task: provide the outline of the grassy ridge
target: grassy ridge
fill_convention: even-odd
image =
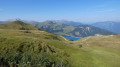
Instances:
[[[14,21],[6,24],[2,24],[0,25],[0,29],[9,29],[22,30],[35,30],[39,29],[29,24],[25,23],[21,21]]]

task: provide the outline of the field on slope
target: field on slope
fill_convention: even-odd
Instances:
[[[92,64],[93,62],[93,65],[89,63],[84,63],[80,64],[84,66],[82,67],[120,67],[120,51],[119,53],[120,49],[120,35],[116,35],[112,36],[94,36],[83,38],[75,42],[74,42],[77,46],[81,47],[82,44],[82,48],[80,48],[84,50],[88,53],[85,55],[83,54],[84,57],[86,57],[86,59],[84,59],[79,56],[80,54],[81,53],[76,54],[74,58],[77,59],[78,59],[78,63],[86,61],[88,62],[89,60]],[[78,58],[79,57],[81,58]]]
[[[15,67],[41,67],[39,66],[44,67],[120,67],[120,51],[119,53],[120,47],[120,35],[106,36],[94,36],[83,38],[77,41],[70,41],[61,36],[44,31],[40,30],[39,31],[36,27],[30,26],[30,25],[20,21],[16,21],[11,23],[1,26],[3,25],[0,25],[0,65],[2,67],[10,67],[8,66]],[[19,27],[16,27],[16,23],[17,25]],[[10,24],[10,28],[9,30],[9,26]],[[15,28],[17,29],[14,29]]]
[[[69,66],[68,61],[69,55],[63,50],[61,48],[65,49],[66,48],[68,49],[72,47],[70,45],[69,47],[66,43],[62,42],[64,41],[63,38],[57,35],[43,31],[33,30],[14,30],[0,29],[0,66],[5,67],[11,66],[12,67],[17,67],[15,66],[23,67],[27,67],[25,66],[32,67],[37,67],[41,66],[44,67],[48,66],[46,67],[56,66],[54,67],[61,66]]]
[[[52,55],[55,61],[56,58],[54,56],[54,51],[55,53],[55,55],[60,56],[58,57],[63,59],[60,61],[67,60],[69,63],[71,65],[66,67],[71,67],[102,67],[120,67],[120,56],[119,47],[114,48],[105,46],[101,46],[91,41],[88,38],[84,38],[77,41],[74,41],[64,40],[64,38],[60,36],[43,31],[32,30],[26,31],[28,30],[5,30],[1,29],[0,32],[0,43],[1,41],[0,48],[0,52],[2,52],[7,51],[13,53],[11,52],[17,51],[17,50],[22,52],[23,51],[28,51],[37,53],[38,55],[39,51],[38,49],[37,51],[38,46],[36,45],[36,41],[37,43],[39,42],[43,44],[45,46],[41,49],[48,53],[52,53],[53,55]],[[25,47],[20,49],[22,50],[20,50],[17,48],[21,45],[17,45],[23,42],[28,42],[28,44],[24,46]],[[34,43],[35,43],[34,45],[35,47],[33,52],[33,50],[31,46],[29,48],[29,42]],[[119,37],[115,36],[116,40],[115,41],[119,42]],[[94,43],[94,45],[90,45],[86,44],[87,42]],[[53,50],[51,50],[49,48],[50,46]],[[95,41],[94,37],[93,40],[94,41]],[[49,45],[49,47],[46,46]],[[82,47],[80,46],[81,44],[82,46]],[[82,41],[85,40],[87,41]],[[117,44],[113,45],[114,46]],[[88,39],[88,41],[86,40]],[[112,42],[111,40],[110,42]],[[113,42],[112,44],[114,44]],[[56,65],[55,67],[57,67]],[[65,67],[64,65],[63,67]],[[107,39],[106,40],[107,42]]]

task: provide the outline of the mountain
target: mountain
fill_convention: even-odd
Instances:
[[[75,27],[73,26],[68,25],[64,24],[57,24],[56,22],[50,21],[45,21],[47,22],[37,23],[34,24],[35,26],[44,30],[46,30],[52,33],[60,34],[63,35],[67,33],[68,32],[72,31]]]
[[[61,20],[54,20],[56,21],[52,21],[57,23],[60,24],[64,24],[74,26],[84,25],[82,23],[78,22],[71,21]]]
[[[36,23],[34,24],[35,26],[44,30],[46,30],[52,33],[58,34],[61,35],[69,35],[77,37],[81,37],[92,36],[96,34],[105,35],[113,35],[115,34],[106,30],[102,29],[89,25],[83,25],[75,26],[64,24],[59,24],[55,22],[51,21],[45,21],[47,22],[40,23]]]
[[[11,29],[24,30],[35,30],[39,29],[31,25],[18,20],[5,24],[1,24],[0,27],[0,29]]]
[[[120,22],[116,22],[109,21],[105,22],[98,22],[91,25],[104,29],[105,29],[112,32],[119,34],[120,34]]]
[[[5,24],[11,22],[9,21],[0,21],[0,24]]]
[[[72,31],[68,33],[69,35],[77,37],[82,37],[93,36],[97,34],[102,35],[115,35],[115,34],[106,30],[98,28],[99,27],[95,27],[90,25],[81,25],[79,26],[78,26]]]
[[[0,24],[3,24],[5,22],[1,21],[0,20]]]

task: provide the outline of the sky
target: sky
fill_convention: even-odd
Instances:
[[[19,18],[23,20],[30,20],[37,21],[54,20],[67,20],[72,21],[87,22],[85,23],[92,22],[109,21],[120,21],[120,0],[0,0],[0,21],[8,20],[12,19]]]

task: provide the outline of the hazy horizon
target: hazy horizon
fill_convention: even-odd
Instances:
[[[56,21],[60,21],[64,22],[65,21],[70,23],[71,22],[79,23],[86,24],[91,24],[101,22],[109,22],[107,23],[112,22],[116,22],[120,23],[120,21],[102,21],[90,22],[83,22],[79,21],[67,20],[64,19],[63,21],[63,19],[59,20],[45,20],[41,21],[43,20],[39,21],[33,20],[28,20],[17,18],[13,19],[9,19],[5,20],[0,20],[2,22],[6,22],[6,21],[10,22],[18,20],[25,22],[29,22],[27,23],[34,22],[40,22],[38,23],[49,21],[54,21],[58,23],[60,23]]]

